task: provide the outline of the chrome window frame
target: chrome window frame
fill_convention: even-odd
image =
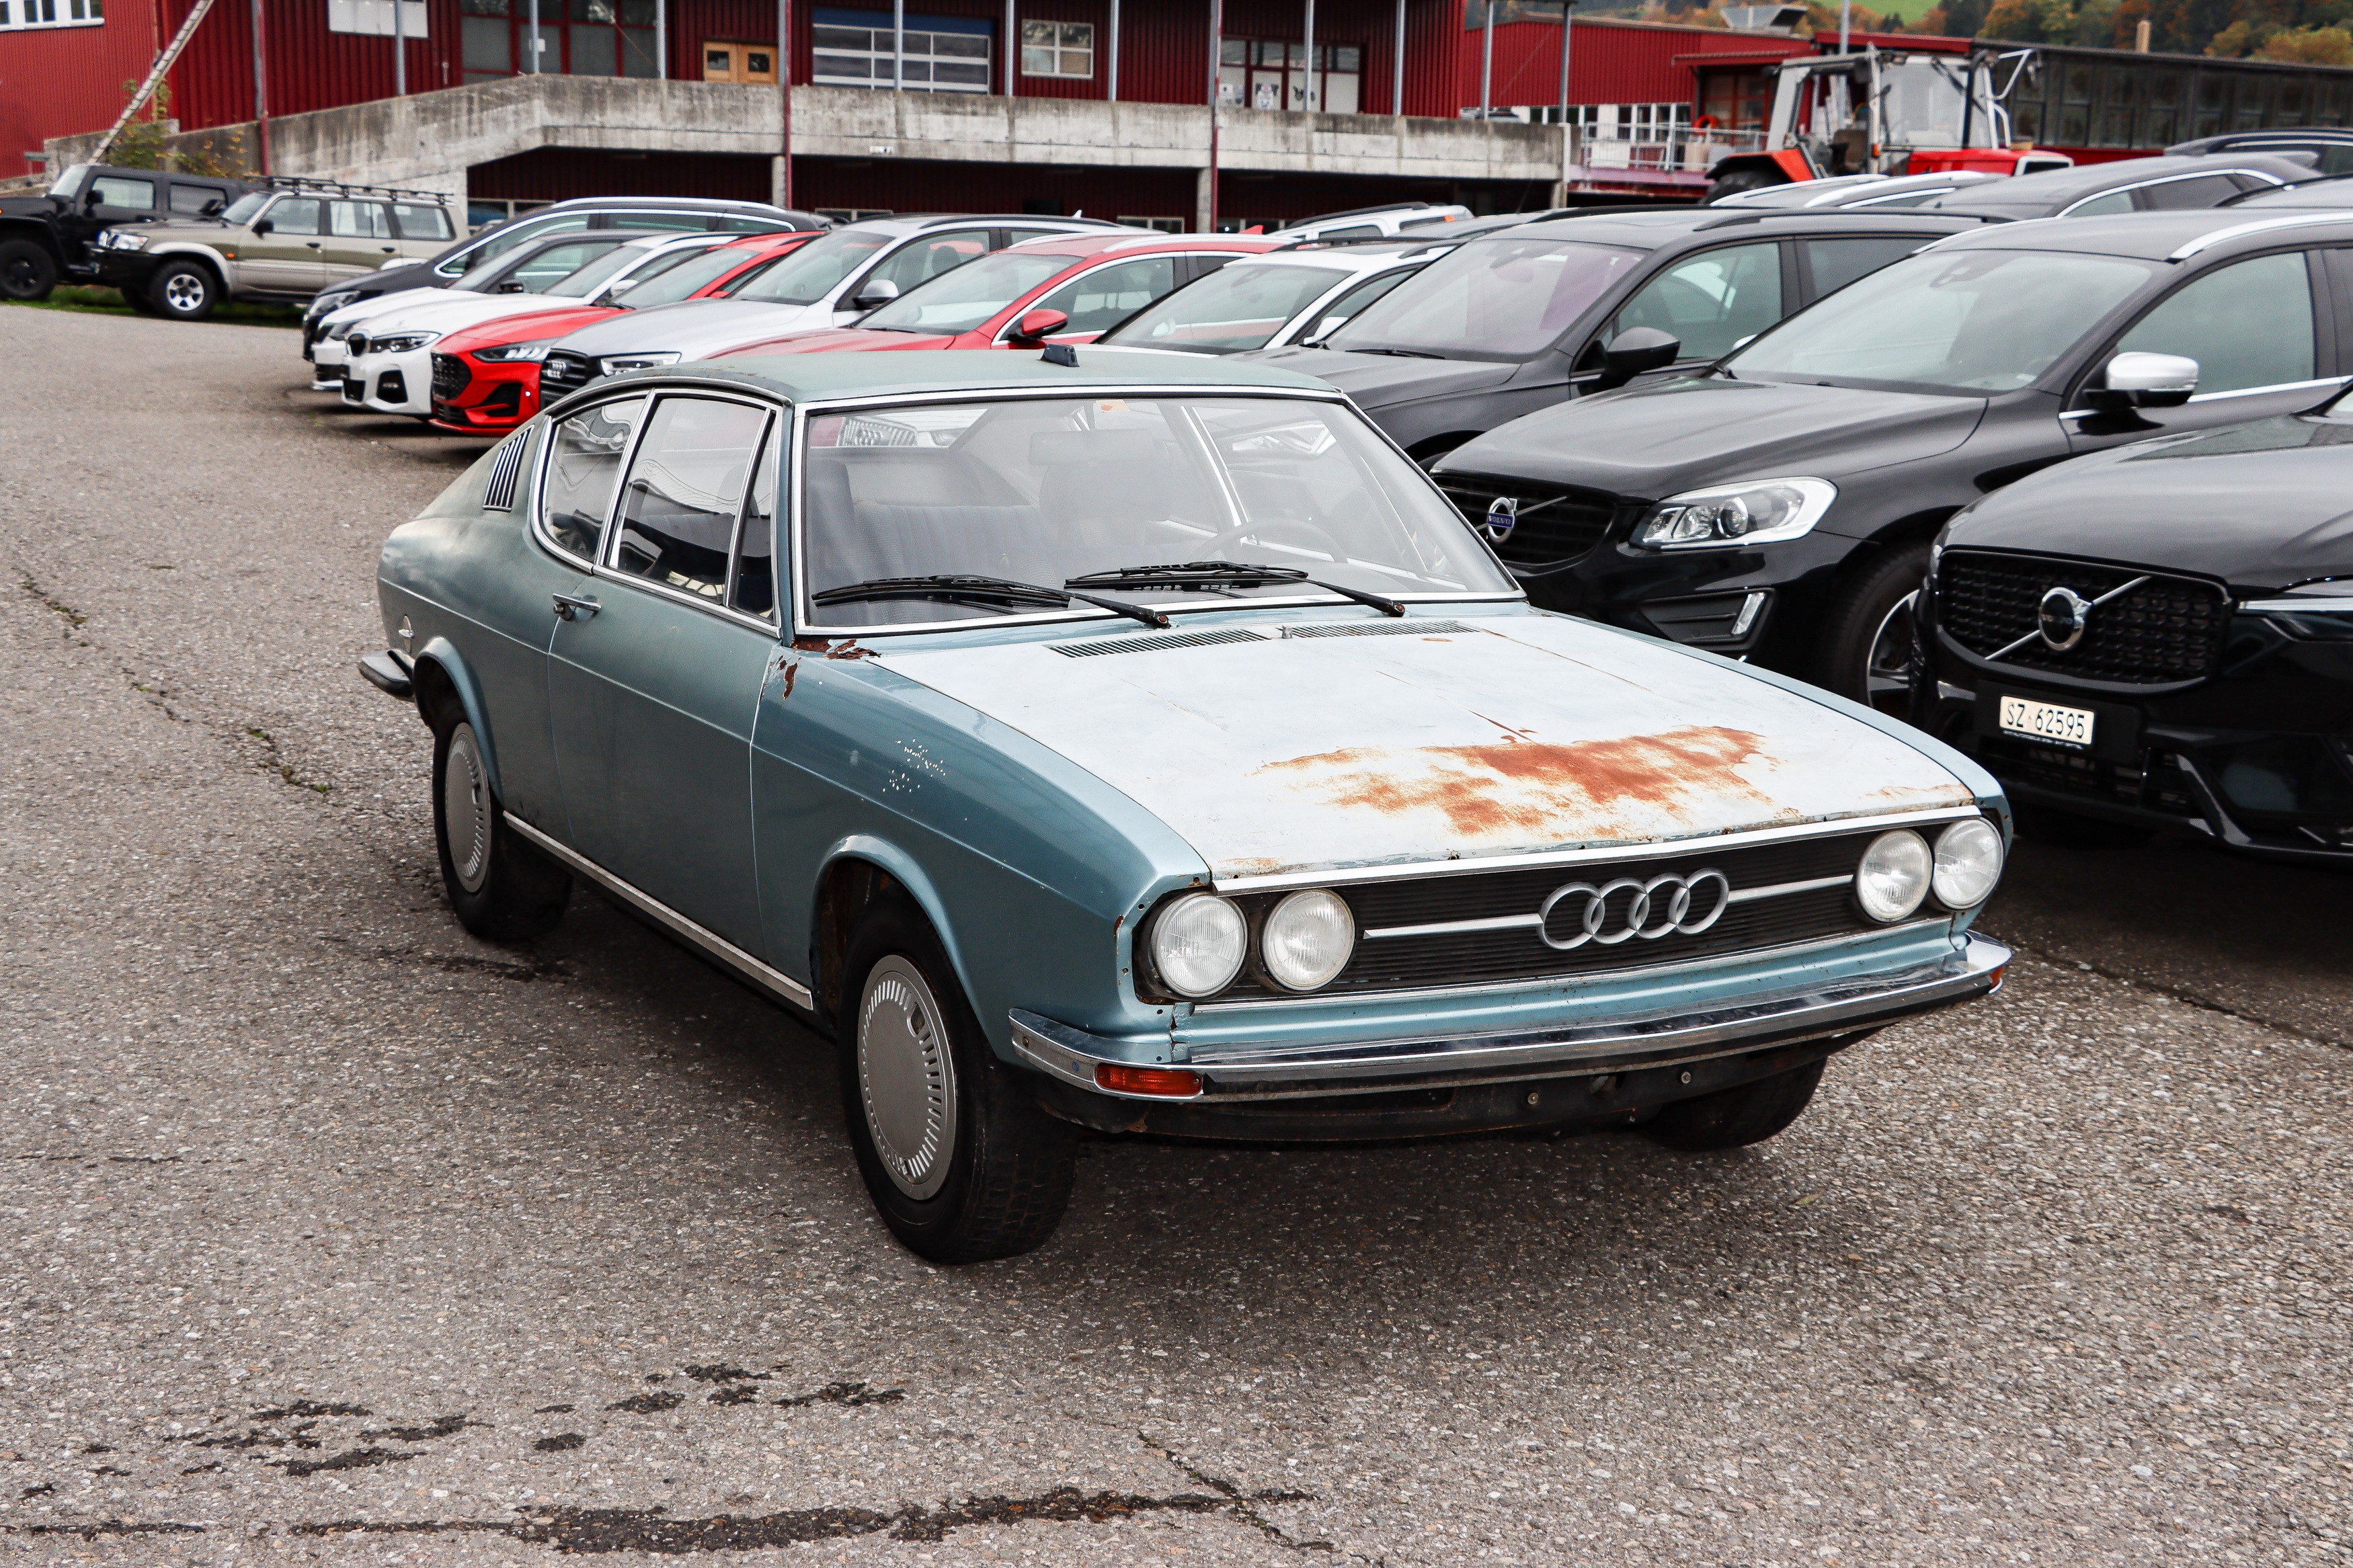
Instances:
[[[2105,352],[2094,354],[2058,384],[2063,397],[2071,404],[2089,392],[2088,381],[2121,351],[2115,345],[2157,311],[2186,291],[2235,266],[2284,256],[2294,256],[2306,262],[2308,300],[2316,313],[2327,308],[2322,288],[2312,281],[2310,275],[2319,250],[2328,247],[2326,241],[2305,243],[2290,242],[2274,248],[2253,250],[2219,258],[2211,266],[2193,269],[2177,281],[2162,271],[2151,275],[2168,285],[2152,295],[2141,295],[2146,303],[2128,302],[2122,310],[2131,312],[2096,340],[2106,343]],[[2189,406],[2229,399],[2345,385],[2349,376],[2340,375],[2192,395],[2186,402]],[[2070,405],[2056,416],[2062,421],[2079,420],[2116,410]],[[2316,365],[2324,353],[2324,346],[2316,319],[2314,343]],[[2088,334],[2076,342],[2075,350],[2095,338]],[[2177,251],[2170,261],[2196,250]]]
[[[2146,190],[2189,180],[2241,175],[2263,180],[2274,188],[2284,188],[2289,183],[2263,171],[2241,168],[2192,170],[2132,183],[2088,195],[2071,204],[2053,216],[2062,218],[2073,216],[2079,208],[2090,203],[2119,195],[2135,196],[2132,211],[2142,211],[2137,202],[2137,194]]]
[[[1460,513],[1430,475],[1385,431],[1360,413],[1344,392],[1269,386],[1074,381],[1067,386],[970,389],[808,400],[794,404],[789,500],[789,544],[785,574],[789,588],[791,634],[868,640],[877,637],[1124,619],[1113,612],[1082,605],[999,616],[883,626],[834,626],[818,624],[802,592],[807,580],[805,538],[807,425],[812,416],[909,405],[1111,397],[1138,399],[1236,397],[1287,399],[1345,407],[1418,475],[1505,579],[1516,582],[1488,542]],[[1169,616],[1265,608],[1333,608],[1335,596],[1320,593],[1309,597],[1285,595],[1155,606]],[[1508,593],[1400,594],[1400,603],[1526,603],[1525,590],[1515,585]]]

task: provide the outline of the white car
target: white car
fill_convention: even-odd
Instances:
[[[1279,226],[1269,231],[1288,239],[1349,239],[1421,235],[1474,217],[1471,208],[1458,205],[1412,201],[1386,204],[1312,216]]]
[[[502,317],[543,310],[558,300],[600,301],[694,255],[739,237],[723,233],[694,232],[629,238],[605,247],[604,252],[546,288],[491,294],[455,290],[418,290],[423,298],[405,307],[382,311],[353,326],[340,341],[345,356],[341,387],[343,404],[378,413],[429,417],[432,410],[432,345],[449,333]]]
[[[1315,341],[1454,246],[1448,241],[1391,240],[1275,252],[1234,262],[1166,296],[1124,321],[1099,341],[1106,346],[1206,354],[1223,354]]]

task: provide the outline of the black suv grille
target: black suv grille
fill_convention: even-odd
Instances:
[[[1517,502],[1516,521],[1493,545],[1498,554],[1512,567],[1551,568],[1573,563],[1604,539],[1617,510],[1616,499],[1605,494],[1523,480],[1447,474],[1433,477],[1467,521],[1483,528],[1493,502],[1500,497],[1513,497]]]
[[[2158,685],[2199,680],[2211,673],[2221,653],[2230,616],[2230,600],[2219,586],[2201,581],[2102,564],[1965,551],[1947,551],[1938,568],[1937,623],[1961,646],[1982,659],[2063,678],[2115,684]],[[2116,593],[2092,610],[2080,642],[2064,651],[2051,647],[2037,633],[2042,598],[2054,587],[2067,587],[2088,601]]]
[[[555,351],[549,353],[543,362],[540,375],[543,406],[586,384],[598,374],[596,363],[586,356],[565,351]]]
[[[1321,994],[1379,992],[1533,980],[1638,968],[1766,948],[1874,929],[1853,901],[1850,879],[1875,830],[1725,849],[1699,850],[1602,863],[1335,886],[1352,910],[1360,937],[1350,962]],[[1626,879],[1641,884],[1663,876],[1691,877],[1705,868],[1721,872],[1736,898],[1705,931],[1556,948],[1533,925],[1388,937],[1363,935],[1385,930],[1537,915],[1556,890],[1578,883],[1599,889]],[[1574,941],[1585,904],[1580,895],[1556,903],[1548,923],[1555,941]],[[1263,998],[1285,994],[1246,971],[1218,1001]],[[1603,934],[1617,933],[1630,912],[1634,889],[1613,891],[1605,904]],[[1282,895],[1270,892],[1240,898],[1254,926]],[[1666,919],[1672,883],[1656,891],[1652,926]],[[1757,898],[1758,889],[1816,882],[1829,885]],[[1712,909],[1717,894],[1703,882],[1698,912]]]
[[[433,376],[432,381],[434,396],[438,400],[446,401],[453,399],[464,391],[472,379],[470,368],[459,356],[437,353],[432,357]]]

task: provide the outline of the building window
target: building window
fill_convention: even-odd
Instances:
[[[0,0],[0,30],[16,30],[25,28],[101,25],[104,19],[102,0]]]
[[[1318,110],[1339,113],[1358,112],[1363,51],[1357,45],[1316,45],[1317,70],[1308,71],[1304,42],[1229,37],[1223,40],[1219,76],[1219,101],[1261,110]]]
[[[1025,21],[1021,26],[1020,71],[1024,76],[1091,79],[1094,74],[1094,28],[1092,24],[1051,21]]]
[[[471,82],[532,73],[535,41],[539,73],[649,78],[656,76],[655,0],[540,0],[537,40],[532,37],[530,0],[461,0],[463,79]]]
[[[776,79],[775,46],[763,43],[744,43],[706,40],[702,45],[703,76],[705,81],[774,84]]]
[[[820,7],[813,15],[814,80],[817,84],[891,89],[894,84],[894,63],[902,74],[897,79],[908,89],[979,93],[990,90],[995,24],[973,18],[905,15],[902,53],[895,58],[892,14]]]
[[[393,6],[396,0],[327,0],[329,29],[333,32],[393,37],[396,31]],[[410,40],[428,37],[428,8],[423,0],[397,0],[402,6],[399,21],[402,35]]]

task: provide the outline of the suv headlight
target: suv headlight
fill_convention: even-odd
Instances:
[[[143,250],[149,244],[152,237],[124,229],[109,229],[104,236],[104,242],[111,248],[130,251]]]
[[[406,353],[425,347],[438,340],[443,334],[438,331],[419,331],[396,333],[370,340],[370,353]]]
[[[611,375],[628,371],[670,364],[678,362],[681,357],[680,352],[659,352],[654,353],[626,354],[607,357],[598,362],[602,374]]]
[[[1247,957],[1248,924],[1240,909],[1225,897],[1201,891],[1182,896],[1163,908],[1154,921],[1147,940],[1154,966],[1162,983],[1179,996],[1197,997],[1212,994],[1230,984]]]
[[[517,343],[474,351],[472,358],[487,363],[512,363],[521,362],[536,363],[543,361],[553,343],[553,339],[536,342]]]
[[[332,312],[353,302],[357,298],[356,293],[351,292],[323,294],[316,297],[305,311],[305,319],[315,319]]]
[[[1789,478],[1740,482],[1686,492],[1659,502],[1636,528],[1631,542],[1640,547],[1662,550],[1710,548],[1783,542],[1809,533],[1838,495],[1835,485],[1816,478]]]

